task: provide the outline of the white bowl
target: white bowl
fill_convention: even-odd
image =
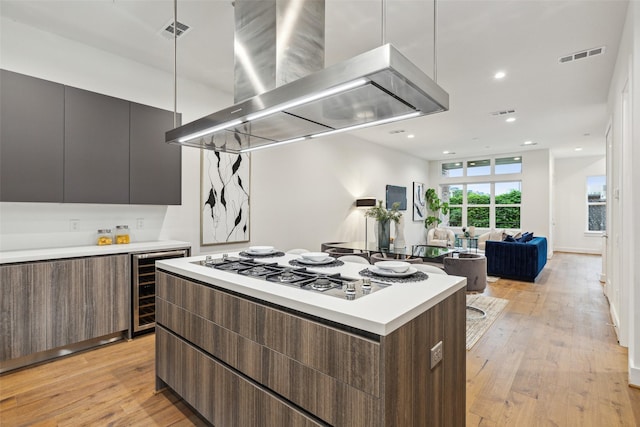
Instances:
[[[411,265],[410,263],[399,261],[381,261],[373,264],[380,269],[392,271],[398,273],[402,273],[408,270]]]
[[[310,261],[316,262],[320,262],[325,260],[328,258],[329,254],[324,252],[308,252],[306,253],[300,254],[302,258],[303,258]]]
[[[256,253],[268,253],[273,251],[275,247],[271,246],[252,246],[250,247],[249,248],[249,252]]]

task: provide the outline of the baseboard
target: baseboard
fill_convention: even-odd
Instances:
[[[629,366],[629,384],[634,387],[640,388],[640,367],[638,366]]]
[[[558,252],[573,253],[583,254],[602,255],[601,250],[591,249],[582,248],[562,247],[556,247],[555,249],[554,247],[554,252]]]

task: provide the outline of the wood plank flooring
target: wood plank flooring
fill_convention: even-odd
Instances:
[[[535,284],[503,280],[489,284],[484,294],[509,299],[509,303],[503,313],[467,355],[467,426],[640,426],[640,390],[627,387],[627,351],[618,345],[608,314],[608,306],[598,279],[601,260],[596,256],[556,253]],[[147,335],[128,342],[117,343],[45,364],[0,376],[0,426],[200,426],[207,425],[170,391],[154,394],[154,335]]]
[[[535,283],[500,280],[488,286],[484,294],[507,299],[509,303],[503,313],[467,355],[467,426],[640,426],[640,390],[627,387],[627,350],[619,346],[610,319],[607,301],[598,278],[601,270],[600,256],[556,253]]]

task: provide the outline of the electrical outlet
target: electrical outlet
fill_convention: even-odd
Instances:
[[[139,229],[143,229],[144,227],[144,218],[137,218],[136,221],[136,228]]]
[[[70,219],[70,225],[69,223],[70,231],[79,231],[79,224],[80,220],[78,219]]]
[[[432,347],[430,352],[431,358],[431,362],[430,366],[433,370],[435,366],[442,361],[443,357],[443,342],[439,341],[436,345]]]

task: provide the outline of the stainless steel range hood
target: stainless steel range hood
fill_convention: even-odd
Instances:
[[[446,92],[391,45],[387,44],[322,70],[324,58],[324,1],[305,1],[273,0],[267,1],[235,0],[236,36],[236,100],[247,98],[230,107],[187,124],[166,133],[166,142],[218,151],[237,153],[410,118],[448,110],[449,97]]]

